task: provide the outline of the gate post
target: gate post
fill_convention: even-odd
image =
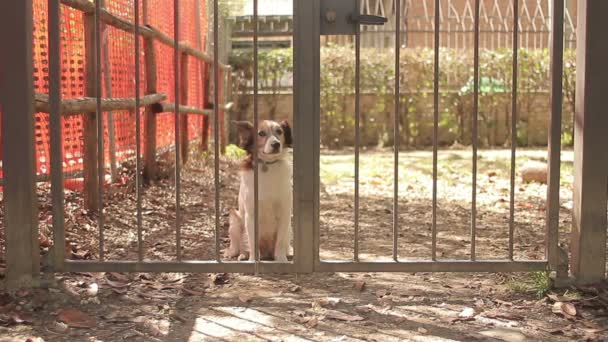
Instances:
[[[605,17],[608,12],[608,2],[603,0],[578,0],[576,92],[575,116],[573,222],[571,241],[572,261],[572,272],[578,283],[592,283],[605,279],[607,212],[608,152],[608,98],[605,85],[608,84],[608,46],[605,42],[605,34],[608,30],[608,22]]]
[[[7,285],[12,288],[35,285],[40,271],[39,258],[37,201],[35,183],[34,120],[33,59],[32,51],[33,37],[33,17],[32,0],[0,1],[0,39],[5,45],[0,51],[0,103],[2,114],[2,133],[4,192],[4,204],[5,208],[4,225],[6,241]]]
[[[318,253],[319,156],[319,104],[320,96],[319,89],[320,45],[319,0],[295,0],[293,17],[294,23],[294,58],[294,102],[293,120],[294,142],[294,173],[293,177],[294,195],[294,256],[298,272],[307,273],[313,272]]]

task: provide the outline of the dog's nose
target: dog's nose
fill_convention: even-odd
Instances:
[[[276,141],[271,143],[271,147],[276,150],[277,149],[279,149],[281,144],[279,144],[281,143]]]

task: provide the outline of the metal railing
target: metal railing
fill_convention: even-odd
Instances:
[[[354,251],[352,261],[321,260],[319,250],[319,200],[320,120],[319,95],[320,31],[319,1],[295,1],[295,73],[294,129],[295,134],[294,167],[294,260],[286,263],[261,261],[259,251],[258,169],[254,168],[255,229],[254,261],[226,261],[221,259],[219,251],[220,219],[220,191],[219,172],[220,152],[218,145],[219,123],[216,119],[213,126],[216,141],[214,153],[215,260],[184,260],[181,251],[181,222],[180,203],[181,195],[180,136],[180,92],[184,91],[180,79],[179,52],[185,48],[179,42],[179,0],[174,0],[174,35],[172,43],[174,49],[175,99],[175,219],[174,224],[177,253],[175,261],[153,261],[145,259],[141,200],[142,194],[140,136],[136,137],[137,148],[136,171],[137,221],[137,260],[107,260],[104,243],[104,214],[102,197],[103,177],[103,139],[97,139],[99,205],[98,215],[99,235],[99,260],[67,260],[63,247],[66,241],[65,232],[61,138],[60,29],[60,0],[49,0],[49,19],[50,91],[49,96],[51,131],[51,175],[54,243],[53,256],[54,271],[85,272],[108,271],[131,272],[346,272],[505,272],[547,270],[556,270],[558,266],[559,165],[561,108],[561,76],[563,52],[562,20],[555,20],[553,26],[551,79],[552,87],[551,127],[549,150],[549,167],[545,260],[518,261],[513,259],[514,172],[516,149],[516,134],[512,134],[511,151],[509,238],[509,257],[504,260],[478,260],[476,254],[477,119],[473,120],[473,149],[471,221],[470,233],[471,243],[469,260],[446,260],[437,258],[437,133],[438,121],[439,53],[440,33],[437,18],[434,34],[434,96],[432,249],[428,260],[418,261],[399,259],[398,242],[399,233],[398,210],[399,143],[394,148],[393,239],[392,261],[364,262],[359,259],[359,191],[360,105],[359,101],[360,55],[360,28],[356,29],[355,118],[355,162]],[[105,15],[98,0],[94,7],[95,85],[97,136],[103,136],[101,84],[100,26]],[[474,118],[478,117],[479,77],[479,18],[480,0],[475,0]],[[215,89],[219,89],[218,32],[218,0],[213,0],[213,80]],[[518,32],[514,31],[514,43],[512,120],[516,123],[517,65]],[[258,33],[256,28],[253,35],[254,47],[254,96],[258,92]],[[400,105],[398,53],[396,57],[395,106],[395,123],[397,122]],[[139,113],[141,103],[139,93],[140,75],[136,72],[134,93],[136,101],[133,110]],[[553,0],[553,18],[562,18],[564,0]],[[257,132],[259,118],[257,96],[254,97],[254,128]],[[139,2],[144,0],[134,0],[135,24],[140,21]],[[135,42],[143,35],[142,27],[136,24],[133,31]],[[136,43],[133,57],[139,59],[140,45]],[[254,0],[254,20],[257,20],[257,0]],[[214,116],[219,116],[219,107],[214,106]],[[399,125],[395,124],[394,135],[398,136]],[[257,146],[257,134],[254,134],[254,146]],[[255,148],[253,158],[258,156]],[[218,103],[218,92],[214,99]]]
[[[354,241],[352,261],[321,260],[319,252],[319,238],[315,235],[315,270],[330,272],[389,272],[393,271],[408,272],[428,271],[433,272],[505,272],[547,270],[556,270],[558,266],[557,254],[559,203],[559,167],[560,134],[558,124],[561,120],[561,109],[562,93],[561,85],[563,54],[563,20],[553,20],[553,36],[551,48],[552,58],[551,78],[552,82],[551,130],[549,144],[550,176],[548,180],[547,203],[548,207],[545,233],[546,243],[545,260],[515,260],[513,251],[515,227],[514,221],[515,207],[515,163],[517,148],[517,104],[519,31],[518,26],[519,19],[518,0],[513,0],[513,20],[512,43],[513,59],[512,70],[513,76],[511,110],[511,141],[508,243],[508,258],[503,260],[479,260],[477,256],[477,182],[479,94],[480,6],[481,0],[475,0],[472,11],[474,19],[473,30],[474,67],[473,87],[472,152],[472,184],[470,218],[470,251],[469,260],[437,259],[437,182],[439,106],[439,64],[441,24],[439,0],[435,0],[434,28],[433,32],[434,50],[433,97],[434,95],[432,197],[431,252],[428,260],[419,261],[399,258],[398,239],[400,229],[398,221],[399,134],[399,72],[398,58],[400,30],[396,30],[395,49],[396,53],[395,76],[395,134],[393,182],[394,186],[393,201],[393,217],[392,250],[393,262],[361,262],[359,256],[359,172],[361,167],[359,157],[360,116],[359,89],[361,30],[357,29],[355,37],[355,114],[354,185]],[[564,18],[564,0],[554,0],[552,18]],[[316,144],[317,152],[315,166],[319,165],[319,148],[318,141],[306,141]],[[317,193],[315,205],[315,216],[319,215],[319,198]],[[400,8],[396,2],[396,22],[400,22]],[[315,234],[319,234],[319,226],[316,222]],[[318,183],[318,166],[314,173]]]

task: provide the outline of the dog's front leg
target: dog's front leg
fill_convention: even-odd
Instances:
[[[224,258],[231,258],[238,257],[242,253],[244,253],[244,251],[241,246],[242,246],[243,234],[243,222],[241,217],[239,213],[231,208],[229,216],[229,234],[230,244],[228,249],[224,253]]]
[[[289,249],[291,221],[291,206],[283,203],[281,204],[282,208],[276,212],[278,212],[277,219],[277,238],[274,253],[274,260],[278,262],[287,262],[287,256]]]
[[[247,211],[245,223],[248,236],[249,254],[249,261],[255,261],[255,242],[254,244],[255,238],[255,215],[251,214]]]

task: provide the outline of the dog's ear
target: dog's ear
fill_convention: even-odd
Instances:
[[[288,147],[292,147],[293,141],[292,131],[288,121],[287,120],[283,120],[280,124],[281,127],[283,131],[285,141],[285,145]]]
[[[253,124],[247,121],[232,121],[232,124],[238,128],[239,137],[239,141],[238,145],[239,147],[248,151],[252,148],[253,144]]]

